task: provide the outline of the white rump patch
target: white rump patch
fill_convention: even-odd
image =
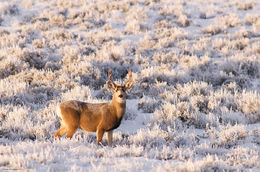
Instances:
[[[57,115],[60,119],[61,120],[62,120],[62,116],[59,104],[57,107]]]

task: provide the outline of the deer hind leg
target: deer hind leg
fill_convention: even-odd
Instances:
[[[65,127],[63,126],[61,126],[59,130],[55,133],[55,137],[58,137],[59,138],[63,136],[66,132],[67,131]]]
[[[103,136],[105,131],[103,130],[105,129],[98,129],[97,132],[97,144],[99,145],[101,143],[102,139]]]
[[[108,146],[112,146],[113,135],[113,131],[111,130],[112,131],[108,131],[107,134],[108,142]]]
[[[67,133],[66,138],[70,138],[71,139],[74,134],[79,126],[80,116],[80,114],[76,111],[69,109],[66,110],[70,113],[64,114],[63,115],[63,120],[65,127],[66,125]]]
[[[74,128],[69,128],[67,132],[66,138],[70,138],[70,140],[76,131],[77,129],[77,127],[72,127]]]

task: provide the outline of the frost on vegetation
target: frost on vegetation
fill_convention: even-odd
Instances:
[[[7,77],[11,75],[14,75],[22,71],[22,69],[28,66],[25,62],[19,59],[18,60],[14,57],[13,56],[9,56],[9,58],[8,58],[2,63],[0,63],[0,78],[2,79]]]
[[[134,144],[144,146],[142,147],[149,148],[158,147],[165,144],[166,143],[167,133],[165,131],[161,130],[155,126],[153,129],[148,129],[142,130],[142,129],[138,131],[135,135],[129,137],[129,142]]]
[[[260,166],[259,161],[259,153],[253,149],[242,147],[238,146],[240,147],[234,148],[233,148],[231,152],[226,155],[226,160],[228,164],[234,166],[238,165],[242,165],[247,168],[258,167]]]
[[[204,28],[200,31],[202,31],[202,33],[213,35],[221,34],[225,34],[227,31],[225,30],[227,30],[226,26],[222,26],[215,24],[213,25],[209,25],[208,27]]]
[[[166,40],[171,41],[169,40],[175,41],[182,40],[186,38],[187,38],[188,32],[181,28],[174,27],[172,28],[165,28],[161,30],[158,30],[157,33],[156,37],[157,39]]]
[[[199,17],[202,19],[208,19],[213,18],[217,15],[215,13],[219,10],[214,9],[217,7],[211,6],[207,8],[200,9],[200,12]]]
[[[240,20],[236,14],[229,14],[229,15],[214,19],[217,21],[214,23],[218,23],[220,26],[225,27],[223,26],[231,27],[235,27],[239,25],[240,24]]]
[[[193,125],[197,128],[205,128],[207,124],[214,126],[220,125],[218,123],[225,124],[230,123],[234,124],[239,123],[255,123],[259,122],[259,111],[258,107],[259,101],[259,95],[255,93],[249,93],[244,91],[240,92],[230,85],[229,88],[222,89],[214,91],[211,85],[203,82],[199,83],[194,82],[190,84],[186,84],[183,86],[179,85],[171,92],[167,92],[162,94],[161,96],[169,95],[166,103],[160,106],[160,108],[156,108],[154,122],[161,121],[161,124],[165,124],[174,128],[176,124],[180,121],[184,122],[188,125]],[[247,96],[247,100],[243,99]]]
[[[31,119],[33,118],[31,112],[30,114],[30,109],[25,107],[26,108],[21,107],[17,106],[19,107],[13,107],[8,109],[7,114],[8,112],[8,116],[7,116],[3,114],[2,118],[4,118],[4,120],[1,124],[0,131],[2,136],[12,140],[18,139],[35,139],[34,130],[34,124],[32,120]],[[6,106],[4,107],[6,108],[8,107]],[[1,108],[2,110],[3,108],[3,107]],[[23,124],[22,126],[20,125]]]
[[[255,23],[259,20],[260,20],[259,17],[259,15],[253,14],[246,14],[245,19],[245,23],[249,25],[251,25]]]
[[[179,25],[185,27],[189,26],[191,23],[191,22],[186,15],[180,15],[177,22],[178,22]]]
[[[259,59],[255,56],[253,56],[245,57],[240,54],[236,54],[238,55],[231,56],[223,66],[223,72],[224,70],[227,74],[230,73],[235,76],[238,75],[242,75],[252,77],[258,77],[260,72],[259,69],[260,69],[259,66],[260,66]]]
[[[236,102],[243,113],[247,115],[246,116],[248,119],[250,123],[255,123],[255,122],[260,120],[260,103],[259,99],[260,97],[259,93],[255,92],[249,92],[243,91],[236,100],[238,102]]]
[[[161,103],[160,101],[154,98],[146,97],[148,96],[144,96],[139,100],[138,105],[138,109],[142,110],[145,113],[150,113],[154,112],[154,111]]]
[[[217,171],[234,170],[237,168],[227,166],[225,163],[226,162],[222,159],[220,159],[216,156],[212,155],[207,155],[201,159],[195,161],[190,159],[187,159],[185,163],[184,162],[176,163],[177,164],[168,163],[164,169],[168,170],[169,171],[176,170],[177,168],[177,171],[212,171],[216,170]]]
[[[0,16],[1,16],[5,17],[3,16],[13,15],[17,15],[19,13],[19,9],[18,9],[17,5],[16,5],[12,3],[4,2],[0,2]]]
[[[254,6],[254,2],[250,0],[245,0],[247,1],[241,1],[237,3],[238,9],[241,10],[249,10],[253,8]]]
[[[207,1],[169,0],[122,0],[72,1],[62,0],[56,1],[25,0],[21,1],[0,1],[0,8],[0,162],[0,170],[5,169],[44,171],[100,171],[104,170],[133,171],[237,171],[259,170],[259,143],[260,101],[259,88],[260,66],[259,55],[260,51],[259,40],[260,27],[259,12],[259,2],[255,0],[234,1],[216,0]],[[55,110],[58,103],[71,99],[93,103],[99,103],[111,100],[112,92],[106,87],[107,73],[112,68],[112,80],[120,86],[127,77],[127,69],[131,69],[134,85],[132,89],[127,91],[128,97],[126,112],[121,125],[114,133],[114,147],[96,146],[96,135],[78,130],[71,140],[66,139],[54,140],[54,134],[60,124]],[[104,137],[103,144],[107,145],[108,139]]]
[[[126,111],[123,117],[124,120],[135,120],[137,116],[137,112],[129,108],[126,108]]]
[[[83,101],[87,101],[89,102],[92,98],[92,93],[91,89],[87,87],[88,86],[82,87],[77,86],[72,89],[62,94],[62,101],[75,100]]]
[[[241,141],[247,138],[248,137],[248,133],[244,125],[236,125],[234,126],[229,125],[225,126],[220,126],[220,131],[216,130],[214,134],[216,135],[212,138],[217,140],[212,142],[213,146],[218,146],[231,147],[237,144],[239,140]]]

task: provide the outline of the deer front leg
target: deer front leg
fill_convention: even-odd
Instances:
[[[107,133],[108,142],[108,146],[112,146],[113,132],[113,130],[109,131]]]
[[[103,137],[105,131],[103,130],[105,129],[98,129],[97,132],[97,143],[99,146],[102,140],[102,136]]]

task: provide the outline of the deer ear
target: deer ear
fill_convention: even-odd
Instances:
[[[111,90],[115,90],[116,86],[113,82],[109,81],[106,82],[107,87]]]

